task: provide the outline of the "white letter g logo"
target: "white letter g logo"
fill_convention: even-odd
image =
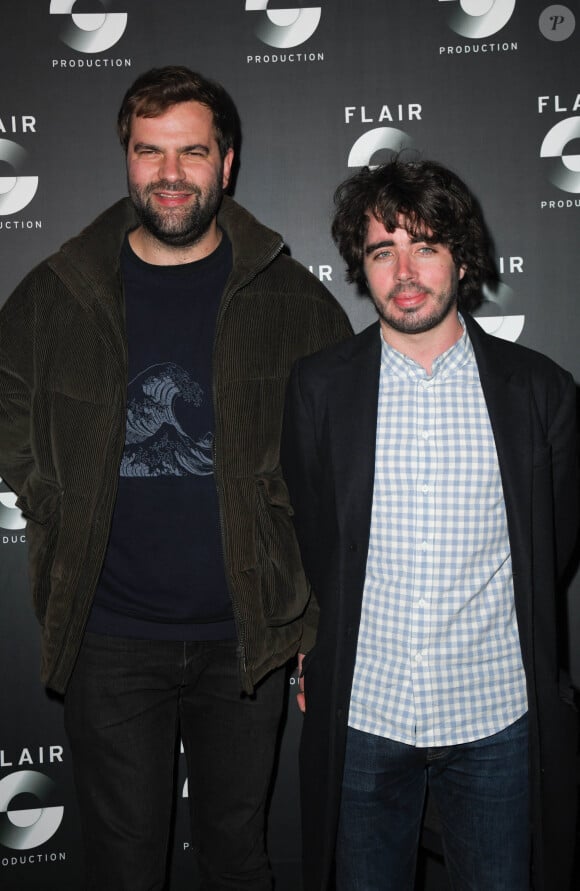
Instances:
[[[106,50],[118,42],[125,30],[127,22],[127,13],[72,13],[76,0],[51,0],[50,7],[50,14],[71,15],[71,20],[67,22],[60,35],[63,42],[75,50],[85,53],[96,53]],[[106,10],[111,6],[111,0],[99,0]]]
[[[460,9],[451,13],[449,23],[452,29],[457,33],[467,38],[477,39],[487,37],[497,32],[507,24],[514,10],[516,0],[460,0]],[[439,2],[447,2],[447,0],[439,0]]]
[[[38,176],[31,176],[15,175],[11,176],[0,176],[0,215],[9,215],[18,212],[28,205],[34,196],[38,186]],[[0,161],[6,162],[13,168],[16,175],[22,169],[27,155],[26,150],[12,140],[0,139]]]
[[[319,7],[267,10],[268,0],[246,0],[245,11],[265,12],[256,28],[256,33],[259,39],[270,46],[281,49],[297,46],[310,38],[314,33],[321,19],[321,8]]]

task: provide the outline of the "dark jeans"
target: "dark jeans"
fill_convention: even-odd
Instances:
[[[348,733],[337,849],[337,891],[412,891],[427,783],[440,817],[446,865],[452,888],[458,891],[529,891],[529,830],[527,718],[526,714],[508,728],[488,738],[460,745],[438,748],[418,748],[348,728]]]
[[[190,642],[128,640],[87,633],[65,699],[65,723],[71,747],[87,864],[87,887],[93,891],[155,891],[164,887],[174,791],[177,743],[180,734],[187,760],[193,843],[199,852],[199,867],[203,891],[226,889],[268,891],[272,886],[271,873],[265,849],[265,805],[272,769],[284,694],[285,674],[283,668],[266,677],[252,697],[240,692],[236,644],[230,641]]]

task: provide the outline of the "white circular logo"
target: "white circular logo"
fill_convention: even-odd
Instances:
[[[9,215],[19,212],[31,202],[37,190],[38,184],[38,176],[19,176],[18,172],[23,168],[27,155],[26,151],[18,144],[10,140],[0,138],[0,160],[9,164],[15,171],[15,176],[0,176],[0,215]]]
[[[15,850],[26,850],[40,846],[50,839],[56,832],[61,824],[64,812],[64,806],[42,806],[51,796],[56,788],[56,784],[42,773],[35,771],[18,771],[3,778],[0,782],[0,844]],[[37,808],[11,809],[12,800],[23,794],[31,795],[40,801]]]
[[[297,46],[303,43],[313,35],[317,28],[321,18],[321,7],[315,7],[267,10],[269,0],[246,0],[245,11],[262,13],[256,27],[256,34],[261,41],[270,46],[280,49],[285,49]]]
[[[50,7],[50,14],[71,16],[63,27],[60,36],[64,43],[73,49],[85,53],[97,53],[107,50],[119,41],[125,30],[128,18],[127,13],[72,13],[76,0],[51,0]],[[100,0],[102,6],[107,10],[112,6],[112,0]]]
[[[11,531],[24,529],[26,526],[26,521],[16,504],[17,496],[11,492],[0,492],[0,528]]]
[[[348,167],[377,166],[370,163],[376,152],[383,150],[398,152],[405,148],[412,148],[413,140],[404,131],[394,128],[381,127],[368,131],[356,140],[349,153],[348,162]]]
[[[572,117],[560,121],[552,127],[543,140],[540,152],[541,157],[554,159],[548,176],[552,183],[562,190],[572,193],[580,193],[580,154],[565,151],[567,145],[571,142],[580,138],[580,117]]]
[[[486,38],[502,29],[507,23],[511,17],[515,7],[516,0],[460,0],[458,9],[451,11],[449,18],[449,25],[454,31],[462,36],[473,39]],[[449,2],[449,0],[439,0],[439,2]],[[455,6],[457,0],[452,0]]]
[[[514,290],[501,281],[493,292],[486,284],[482,289],[484,299],[482,304],[474,313],[476,320],[483,329],[488,333],[505,340],[516,342],[522,333],[525,323],[525,314],[508,314],[506,310],[514,297]]]

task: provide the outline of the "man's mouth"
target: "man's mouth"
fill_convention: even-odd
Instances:
[[[160,203],[167,206],[178,206],[187,202],[190,198],[192,193],[188,192],[162,191],[155,191],[153,194]]]
[[[427,296],[427,292],[423,290],[406,290],[404,291],[397,291],[391,295],[391,299],[399,309],[411,309],[415,308],[423,303]]]

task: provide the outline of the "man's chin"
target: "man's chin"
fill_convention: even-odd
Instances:
[[[405,311],[396,312],[386,311],[378,302],[374,303],[380,315],[387,325],[397,331],[404,334],[422,334],[435,328],[447,318],[456,305],[456,299],[451,299],[434,311],[426,312],[418,308],[410,308]]]
[[[189,221],[177,218],[174,214],[170,220],[166,217],[162,218],[145,213],[140,213],[141,225],[148,235],[166,246],[181,247],[193,246],[203,238],[209,228],[211,221]]]
[[[154,228],[145,227],[149,235],[162,244],[169,247],[191,247],[198,243],[208,231],[208,227],[200,231],[200,229],[183,231],[176,231]]]

